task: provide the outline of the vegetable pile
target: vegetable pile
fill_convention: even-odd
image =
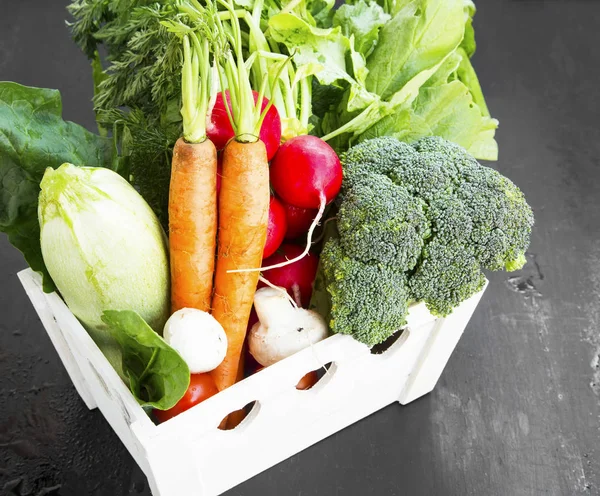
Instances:
[[[332,1],[302,0],[173,0],[156,4],[140,0],[75,0],[70,6],[72,37],[92,62],[98,135],[61,119],[60,95],[55,91],[0,82],[0,227],[43,279],[45,291],[57,290],[143,406],[151,407],[158,422],[170,419],[242,379],[336,333],[348,334],[371,348],[403,328],[411,304],[423,301],[434,315],[445,316],[484,286],[483,270],[516,270],[523,266],[534,217],[519,188],[498,172],[476,161],[497,159],[496,120],[491,118],[470,59],[476,50],[472,21],[476,10],[471,0],[349,0],[336,10]],[[220,427],[235,428],[244,415],[234,411]],[[314,372],[304,376],[297,389],[310,388],[318,378]]]

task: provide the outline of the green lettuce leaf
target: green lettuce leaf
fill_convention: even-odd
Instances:
[[[332,20],[334,13],[335,0],[307,0],[306,4],[309,11],[317,26],[324,28],[328,28],[332,26]]]
[[[461,43],[461,47],[467,54],[469,58],[472,57],[476,50],[475,32],[473,25],[473,18],[476,12],[475,4],[470,0],[465,0],[465,3],[468,15],[467,18],[463,40]]]
[[[118,170],[120,165],[112,139],[98,136],[71,122],[65,122],[62,118],[62,105],[60,93],[56,90],[27,87],[11,82],[0,82],[0,230],[8,235],[9,241],[21,251],[32,269],[43,274],[44,291],[52,291],[54,286],[43,262],[40,245],[40,232],[37,214],[39,184],[47,167],[55,168],[66,162],[84,166],[108,167]]]
[[[451,53],[459,46],[463,39],[466,16],[464,0],[414,0],[409,2],[403,2],[403,6],[381,30],[378,43],[373,52],[367,60],[369,72],[367,79],[367,90],[377,94],[384,100],[389,100],[398,92],[403,91],[403,100],[407,97],[416,96],[421,85],[425,83]]]
[[[367,91],[363,82],[358,81],[354,77],[364,80],[367,76],[368,70],[363,56],[354,50],[353,45],[354,41],[353,37],[348,38],[343,35],[340,27],[325,29],[319,28],[311,25],[305,20],[292,13],[282,13],[274,16],[269,20],[270,34],[276,42],[284,44],[293,55],[293,59],[298,73],[302,73],[303,77],[314,75],[320,84],[327,86],[336,86],[342,88],[349,88],[349,96],[346,100],[349,111],[359,110],[368,106],[376,97]]]
[[[462,146],[474,157],[483,160],[498,160],[498,147],[494,137],[495,131],[498,126],[498,121],[483,114],[480,108],[476,105],[468,88],[459,79],[450,82],[421,88],[417,99],[410,105],[399,109],[393,114],[386,116],[368,129],[358,137],[357,142],[380,136],[393,136],[402,141],[411,142],[425,136],[439,136]]]
[[[474,102],[479,108],[484,116],[491,117],[476,73],[472,65],[468,55],[461,47],[456,51],[461,57],[459,66],[457,68],[457,77],[469,90],[472,96]]]
[[[323,85],[329,85],[350,77],[346,70],[345,55],[349,48],[349,40],[342,36],[339,28],[333,29],[323,29],[312,26],[307,22],[294,14],[288,13],[282,13],[272,17],[269,21],[270,34],[275,41],[284,44],[291,52],[296,51],[293,58],[297,67],[312,66],[312,71]]]
[[[373,2],[368,3],[363,0],[359,0],[356,4],[344,4],[337,9],[333,18],[333,26],[339,26],[346,37],[354,36],[355,44],[355,49],[365,57],[368,57],[375,47],[379,37],[379,31],[382,26],[391,19],[391,16],[384,11],[377,3]]]
[[[178,402],[185,393],[189,385],[190,379],[190,371],[184,359],[159,336],[144,320],[140,315],[133,311],[120,311],[108,310],[103,313],[102,320],[108,326],[108,330],[121,348],[123,372],[129,380],[129,387],[136,399],[141,405],[164,410],[171,408]]]

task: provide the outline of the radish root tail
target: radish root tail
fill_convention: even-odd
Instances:
[[[305,248],[301,254],[293,258],[280,263],[264,267],[229,270],[228,273],[245,273],[250,272],[265,271],[283,267],[294,263],[302,259],[309,253],[312,243],[312,238],[315,230],[324,214],[326,203],[325,195],[321,192],[320,197],[320,204],[318,212],[309,229],[307,236],[307,242]]]
[[[262,276],[259,276],[259,280],[271,288],[279,291],[282,292],[289,301],[294,308],[298,309],[298,305],[294,299],[288,293],[284,288],[275,285]]]

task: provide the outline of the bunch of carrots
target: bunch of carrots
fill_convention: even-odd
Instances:
[[[210,373],[219,392],[243,378],[243,348],[254,296],[261,272],[294,263],[308,254],[313,233],[323,214],[326,204],[334,199],[341,186],[341,168],[337,154],[323,141],[313,136],[300,136],[293,138],[280,147],[281,123],[277,110],[264,96],[267,89],[264,83],[258,92],[253,91],[242,51],[242,32],[231,1],[218,0],[230,14],[227,29],[220,15],[215,15],[217,7],[209,2],[201,11],[185,11],[198,28],[172,21],[167,27],[181,37],[183,49],[182,96],[183,135],[176,143],[173,155],[169,199],[169,223],[172,312],[185,308],[194,308],[211,313],[224,329],[228,340],[227,354],[222,364]],[[274,205],[270,195],[270,182],[278,195],[294,209],[313,212],[305,249],[295,257],[267,267],[261,267],[266,242],[270,208]],[[219,165],[218,150],[223,161]]]

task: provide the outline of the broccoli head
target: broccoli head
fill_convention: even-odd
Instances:
[[[360,181],[348,191],[339,209],[338,220],[338,227],[341,243],[347,254],[363,262],[381,262],[405,271],[410,270],[415,266],[423,248],[424,240],[429,234],[429,225],[425,211],[425,202],[409,193],[406,189],[393,183],[387,176],[376,175],[368,180]]]
[[[326,244],[322,255],[325,283],[335,305],[331,325],[334,332],[351,333],[368,344],[375,344],[375,339],[385,338],[403,322],[408,300],[424,301],[433,314],[447,316],[455,307],[481,289],[486,279],[481,270],[516,270],[523,266],[534,220],[532,211],[519,188],[496,170],[481,165],[461,147],[438,137],[427,137],[409,145],[388,136],[361,142],[343,155],[344,182],[338,203],[337,224],[339,233]]]
[[[334,332],[351,335],[371,347],[385,340],[405,324],[409,297],[409,290],[404,272],[382,264],[366,264],[346,254],[337,238],[333,237],[325,242],[321,256],[321,264],[326,283],[326,288],[330,297],[330,326]]]

